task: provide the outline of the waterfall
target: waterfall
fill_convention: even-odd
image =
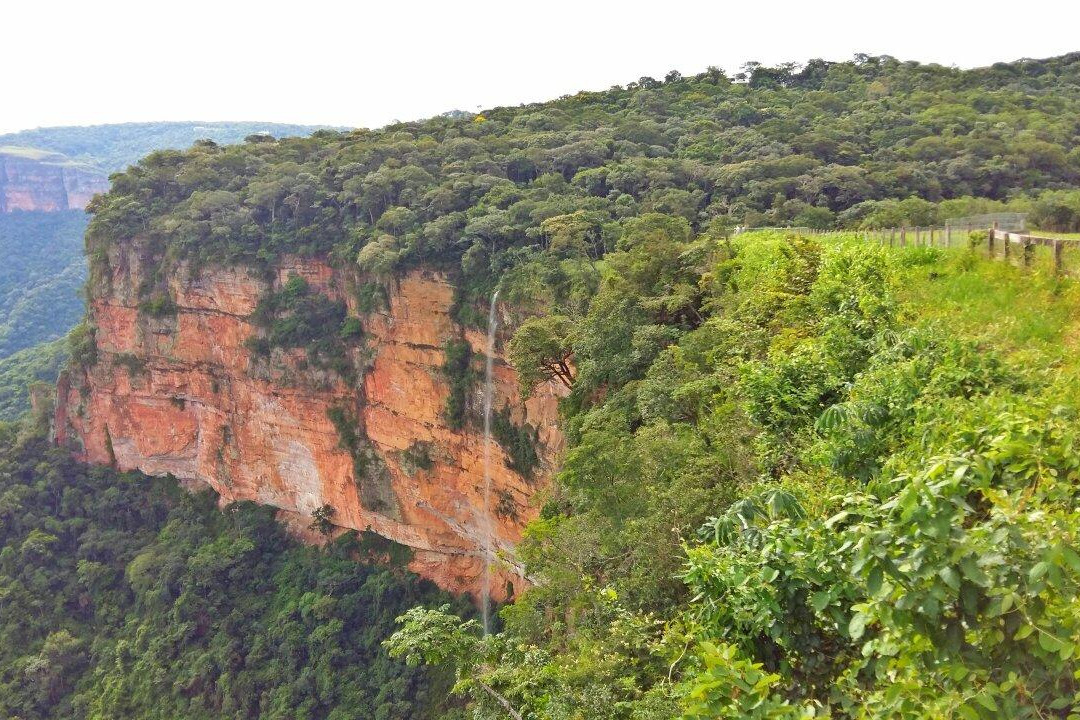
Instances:
[[[497,321],[496,306],[498,295],[497,289],[491,297],[488,319],[485,384],[483,399],[484,429],[483,463],[484,483],[483,503],[484,507],[483,521],[484,555],[483,581],[481,599],[481,606],[484,634],[488,635],[490,631],[491,564],[494,550],[493,543],[494,525],[492,521],[490,506],[491,482],[491,436],[493,393],[493,370]]]

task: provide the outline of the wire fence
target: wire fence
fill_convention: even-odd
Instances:
[[[948,226],[974,228],[987,228],[994,227],[1004,231],[1022,233],[1026,231],[1026,224],[1027,214],[1016,212],[997,212],[947,219],[944,224]]]
[[[1035,269],[1047,271],[1056,276],[1075,275],[1080,266],[1080,240],[1039,236],[1018,232],[1009,232],[996,227],[981,227],[966,225],[961,228],[950,224],[945,226],[923,227],[905,227],[860,231],[868,240],[875,241],[882,245],[903,247],[908,246],[943,247],[967,247],[977,251],[985,251],[987,257],[1006,261],[1030,270]]]
[[[1055,276],[1080,278],[1080,238],[1055,238],[1005,230],[1000,227],[1001,220],[994,220],[994,227],[956,221],[961,219],[950,220],[947,225],[920,227],[900,227],[844,231],[789,227],[738,229],[744,232],[763,230],[781,230],[791,233],[810,235],[856,235],[884,246],[903,247],[969,248],[977,252],[984,252],[987,257],[1006,261],[1026,269],[1047,272]],[[1023,213],[998,213],[980,217],[1018,216],[1006,219],[1010,225],[1026,222]]]

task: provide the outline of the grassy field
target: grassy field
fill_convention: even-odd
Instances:
[[[902,296],[912,311],[921,318],[943,324],[958,335],[975,338],[1001,351],[1017,365],[1048,374],[1048,380],[1076,399],[1080,375],[1080,286],[1072,279],[1055,279],[1049,272],[1029,271],[999,260],[990,260],[980,253],[962,250],[941,251],[941,259],[929,266],[915,266],[905,269]]]
[[[1036,229],[1029,231],[1029,234],[1037,236],[1055,238],[1074,240],[1080,241],[1080,233],[1063,233]]]
[[[3,145],[0,149],[0,156],[9,156],[39,162],[50,165],[78,168],[93,172],[101,172],[89,164],[77,162],[62,154],[30,147]]]
[[[995,259],[989,259],[985,246],[975,247],[930,248],[909,246],[886,249],[899,266],[900,297],[915,322],[935,322],[959,337],[971,338],[1002,353],[1009,361],[1043,376],[1051,392],[1074,403],[1080,398],[1080,248],[1067,247],[1064,259],[1066,277],[1054,278],[1050,248],[1037,247],[1031,268],[1022,268],[1019,249],[1015,248],[1009,263],[1003,260],[999,246]],[[823,236],[827,242],[866,243],[865,237],[854,233],[835,233]]]
[[[1064,258],[1065,277],[1054,278],[1050,248],[1037,247],[1030,269],[1022,266],[1020,249],[1015,248],[1009,262],[1002,258],[1000,246],[991,260],[985,246],[940,248],[912,247],[886,247],[898,267],[899,294],[911,323],[936,323],[957,337],[970,338],[999,352],[1018,367],[1035,372],[1063,401],[1080,402],[1080,247],[1067,247]],[[869,242],[862,233],[838,232],[819,236],[824,243],[847,243],[864,244]],[[742,234],[737,242],[746,243],[783,236],[783,230]]]

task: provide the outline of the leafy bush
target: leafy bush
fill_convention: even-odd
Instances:
[[[153,295],[148,299],[140,303],[139,307],[140,311],[154,318],[160,318],[175,315],[177,308],[169,293],[161,292]]]
[[[269,292],[260,301],[251,318],[263,333],[251,338],[248,346],[255,353],[265,357],[275,348],[305,348],[308,362],[319,368],[331,369],[347,379],[353,378],[356,371],[348,355],[348,350],[363,340],[363,330],[359,319],[347,315],[345,304],[313,291],[302,277],[293,274],[279,290]]]
[[[524,477],[530,477],[539,460],[536,451],[538,440],[536,429],[527,424],[519,426],[511,420],[509,407],[505,407],[501,410],[493,412],[491,425],[492,435],[508,455],[510,468]]]
[[[1080,703],[1076,682],[1080,556],[1076,551],[1075,500],[1080,464],[1073,449],[1078,439],[1073,411],[1030,407],[1022,411],[1009,402],[991,401],[976,405],[970,415],[956,424],[937,454],[921,459],[845,498],[840,512],[829,518],[769,517],[731,540],[691,549],[686,578],[702,599],[699,614],[709,633],[739,647],[743,656],[780,672],[777,685],[790,699],[835,706],[840,712],[858,707],[869,717],[1023,716],[1027,713],[1052,714]]]
[[[467,417],[469,397],[477,380],[478,373],[473,366],[471,345],[463,339],[450,339],[443,347],[444,357],[442,370],[450,389],[443,414],[450,429],[460,429],[464,427]]]

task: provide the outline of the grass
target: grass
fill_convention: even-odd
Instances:
[[[1057,238],[1080,241],[1080,233],[1066,233],[1041,230],[1030,230],[1027,234],[1043,237]]]
[[[1067,248],[1064,259],[1067,277],[1054,278],[1050,249],[1037,247],[1031,269],[1022,267],[1020,250],[1016,247],[1010,262],[1005,262],[999,253],[995,259],[989,259],[984,246],[973,249],[962,247],[928,249],[909,246],[886,248],[898,267],[898,294],[911,323],[936,323],[958,337],[972,339],[1001,353],[1013,366],[1031,371],[1045,380],[1047,396],[1076,402],[1080,400],[1080,248]],[[818,237],[825,243],[866,243],[865,239],[854,233],[835,233]],[[740,235],[740,242],[777,240],[778,232]]]
[[[1048,262],[1041,267],[1037,261],[1031,271],[998,259],[991,260],[978,251],[951,249],[942,251],[938,261],[928,265],[908,265],[901,271],[900,294],[906,310],[914,315],[916,321],[935,322],[958,336],[973,339],[1000,352],[1013,366],[1032,372],[1046,383],[1047,392],[1063,399],[1080,400],[1080,285],[1074,279],[1054,279]],[[908,249],[895,251],[901,260]]]
[[[1075,283],[1069,280],[1055,280],[1049,273],[1027,270],[998,260],[989,260],[969,251],[951,250],[942,252],[941,260],[931,265],[908,267],[902,271],[901,295],[918,315],[936,319],[965,334],[991,337],[997,346],[1019,352],[1037,348],[1043,352],[1064,348],[1064,341],[1076,328],[1080,315],[1080,297]]]
[[[43,163],[50,165],[79,168],[94,172],[101,172],[92,166],[84,163],[80,163],[60,153],[24,146],[0,145],[0,156],[11,156]]]

